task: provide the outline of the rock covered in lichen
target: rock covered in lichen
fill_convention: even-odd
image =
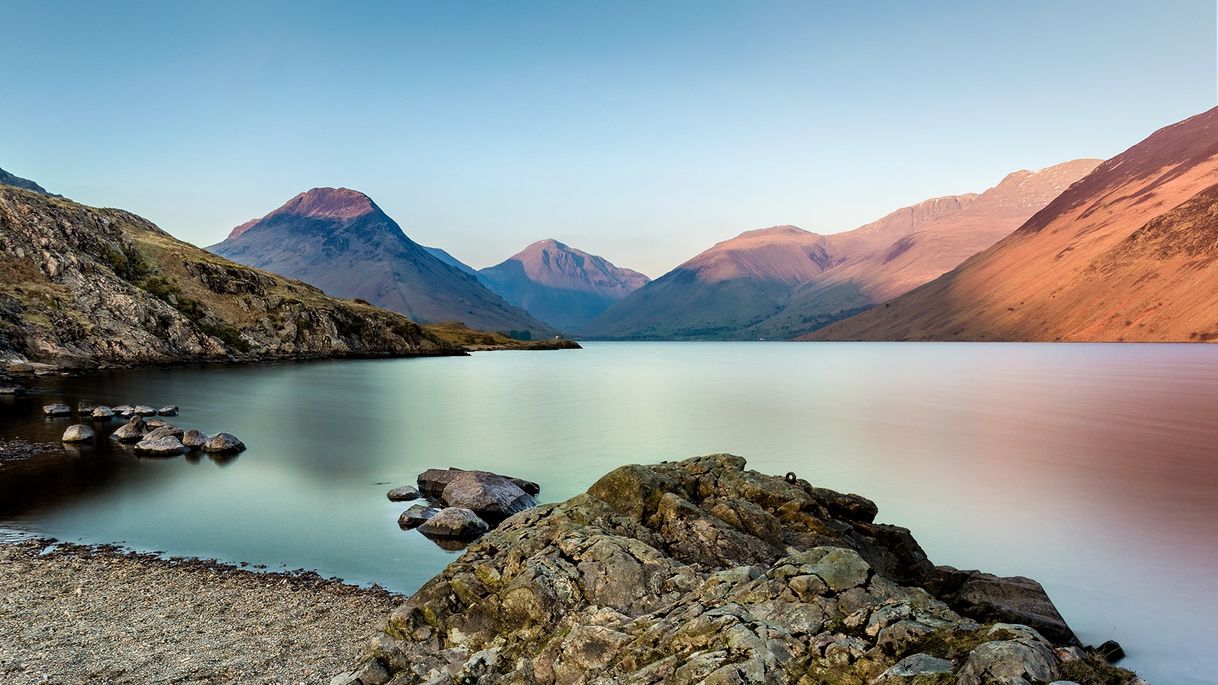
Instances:
[[[1048,683],[1062,674],[1056,645],[1032,628],[977,620],[961,613],[970,603],[957,601],[964,581],[932,565],[906,529],[874,522],[876,507],[871,501],[745,470],[740,457],[714,455],[671,464],[621,467],[569,501],[524,510],[488,533],[391,615],[385,630],[354,670],[333,679],[336,684],[470,683],[528,685],[639,683],[788,683],[802,685],[875,682],[924,683]],[[1133,675],[1108,667],[1094,682],[1121,684]],[[989,592],[986,603],[1002,603]]]

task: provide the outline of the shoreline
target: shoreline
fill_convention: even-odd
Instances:
[[[306,570],[267,570],[208,559],[169,557],[133,551],[118,546],[65,543],[47,537],[0,539],[0,575],[7,581],[0,613],[0,680],[11,684],[101,682],[114,683],[323,683],[349,663],[381,628],[384,617],[406,598],[377,585],[359,587]]]

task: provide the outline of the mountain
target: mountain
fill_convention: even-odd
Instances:
[[[466,273],[477,277],[477,270],[462,262],[443,249],[434,247],[427,247],[422,248],[441,261]]]
[[[208,249],[234,261],[304,281],[338,297],[358,298],[405,315],[419,322],[457,321],[475,328],[514,332],[525,337],[550,336],[552,329],[487,289],[474,276],[435,257],[431,252],[409,239],[398,225],[365,194],[345,188],[316,188],[300,194],[266,216],[235,227],[226,240]]]
[[[854,340],[1204,341],[1218,338],[1218,303],[1213,296],[1218,276],[1218,112],[1217,108],[1162,129],[1101,165],[1000,242],[941,277],[884,305],[812,335],[811,339]]]
[[[0,168],[0,185],[6,185],[24,189],[45,195],[53,195],[34,181],[16,176]]]
[[[930,281],[1005,236],[1099,162],[1095,160],[1078,160],[1040,170],[1014,172],[986,192],[934,198],[896,211],[851,231],[822,236],[790,225],[750,231],[716,245],[631,295],[582,328],[586,336],[611,338],[742,339],[771,338],[790,339],[856,313]]]
[[[553,239],[548,239],[533,243],[520,252],[501,263],[481,270],[479,276],[485,284],[512,304],[522,307],[538,318],[561,330],[574,330],[650,281],[648,277],[636,271],[615,266],[605,259],[571,247]]]
[[[401,316],[366,304],[337,300],[308,285],[239,265],[176,239],[146,220],[122,210],[95,208],[11,186],[0,186],[0,359],[80,367],[196,361],[278,359],[351,356],[398,356],[459,353],[461,349]]]

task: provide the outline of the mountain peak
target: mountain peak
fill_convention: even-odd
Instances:
[[[298,194],[282,206],[263,217],[250,220],[234,228],[229,234],[228,239],[237,238],[256,225],[268,219],[282,217],[326,219],[343,221],[358,218],[381,210],[365,193],[346,188],[318,187]]]

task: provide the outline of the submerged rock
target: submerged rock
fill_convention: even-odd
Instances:
[[[143,418],[139,416],[132,416],[128,422],[118,428],[111,434],[111,438],[124,443],[132,443],[140,441],[148,431]]]
[[[44,415],[48,417],[64,417],[72,415],[72,410],[67,404],[57,403],[43,406]]]
[[[89,416],[94,409],[101,405],[89,400],[82,400],[78,402],[77,409],[77,414],[83,417],[85,416]]]
[[[202,447],[203,451],[214,454],[227,455],[235,454],[245,451],[246,447],[242,441],[232,434],[222,432],[213,436],[206,441]]]
[[[176,456],[184,453],[188,450],[174,435],[161,435],[154,437],[150,434],[135,445],[134,449],[137,454],[148,456]]]
[[[448,507],[440,510],[419,526],[419,531],[426,535],[439,538],[466,540],[474,538],[486,532],[489,528],[487,523],[471,510],[458,507]]]
[[[743,458],[716,454],[671,464],[622,467],[601,478],[584,495],[517,513],[476,541],[458,558],[393,612],[382,635],[353,669],[333,681],[343,685],[358,682],[358,672],[395,685],[442,683],[609,685],[615,683],[799,684],[932,683],[1047,683],[1063,674],[1052,642],[1027,626],[982,624],[948,605],[960,586],[938,597],[933,589],[941,575],[905,528],[874,523],[875,506],[864,498],[815,488],[798,478],[786,479],[745,470]],[[1069,676],[1089,682],[1122,685],[1133,676],[1083,653],[1070,667]],[[443,509],[420,527],[425,531],[475,531],[477,516],[467,509]],[[1002,596],[988,595],[997,607]]]
[[[413,486],[406,485],[394,488],[388,491],[387,496],[390,501],[398,502],[403,501],[410,501],[420,498],[420,492]]]
[[[398,525],[405,530],[416,528],[435,516],[442,509],[425,504],[415,504],[408,508],[399,516]]]
[[[94,433],[91,427],[83,424],[75,424],[67,428],[60,441],[69,443],[90,442],[94,439]]]
[[[200,431],[192,429],[184,432],[181,438],[183,445],[192,450],[197,450],[202,448],[208,440],[208,436]]]
[[[161,416],[177,416],[179,413],[179,407],[176,405],[167,405],[157,410],[157,414]]]
[[[504,477],[484,472],[462,472],[453,477],[442,491],[440,498],[447,506],[469,509],[488,522],[497,523],[516,513],[537,505],[537,501],[522,489]]]

